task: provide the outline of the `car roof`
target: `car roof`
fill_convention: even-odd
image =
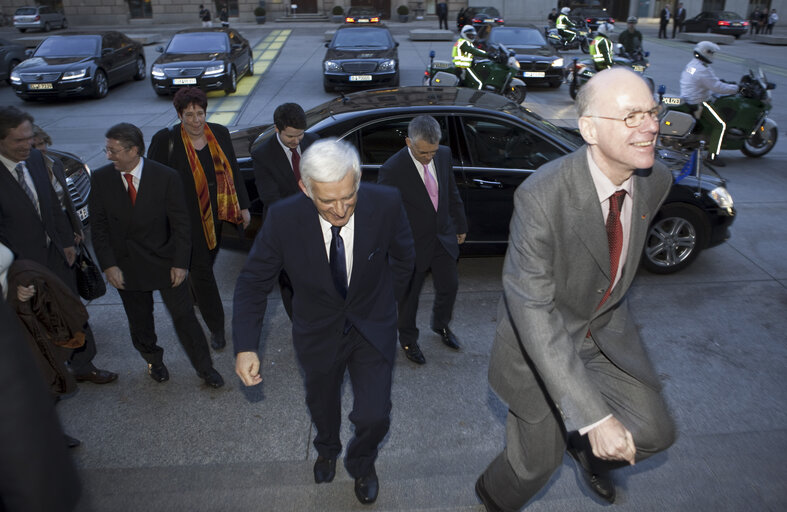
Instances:
[[[125,36],[125,34],[121,32],[112,30],[98,30],[94,31],[72,31],[54,34],[47,37],[58,37],[81,36],[95,36],[114,35],[116,34]]]
[[[226,27],[198,27],[194,28],[189,28],[180,30],[175,34],[194,33],[202,33],[219,32],[227,34],[233,29]],[[237,30],[234,31],[237,32]]]

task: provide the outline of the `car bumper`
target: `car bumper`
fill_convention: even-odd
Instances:
[[[713,33],[721,34],[734,35],[733,36],[746,34],[748,30],[748,27],[717,27],[712,28]]]
[[[336,87],[360,87],[379,86],[392,85],[396,82],[397,73],[396,71],[389,72],[376,72],[365,74],[333,73],[323,73],[326,84]]]
[[[40,22],[15,22],[14,24],[14,28],[35,29],[41,29],[43,26],[43,22],[38,21]]]
[[[168,77],[160,78],[151,77],[151,82],[154,89],[157,93],[162,94],[168,93],[173,94],[183,87],[197,87],[205,91],[222,90],[226,88],[229,81],[227,75],[219,75],[208,77],[189,77],[177,79]],[[173,83],[178,80],[182,80],[186,83]]]
[[[515,76],[529,84],[548,83],[558,81],[562,81],[564,76],[564,67],[552,67],[550,63],[540,63],[524,62],[520,61],[520,72]]]
[[[64,82],[43,83],[29,82],[24,82],[20,84],[11,84],[16,94],[21,97],[57,97],[78,96],[91,94],[93,91],[92,77],[87,77],[82,79]]]
[[[710,224],[710,234],[708,243],[708,247],[714,247],[724,242],[730,238],[730,228],[736,217],[736,210],[732,207],[729,211],[720,209],[711,213],[708,217]]]

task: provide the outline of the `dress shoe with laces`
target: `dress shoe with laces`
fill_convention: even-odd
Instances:
[[[478,478],[478,479],[475,485],[475,492],[478,498],[481,502],[485,508],[486,512],[502,512],[502,510],[493,500],[489,494],[483,483],[483,475]]]
[[[315,483],[329,483],[335,478],[336,458],[326,458],[319,455],[314,465],[314,477]]]
[[[211,346],[214,350],[220,350],[226,347],[226,340],[224,332],[212,333],[210,342]]]
[[[207,385],[213,388],[219,388],[224,385],[224,381],[222,377],[216,369],[211,367],[210,369],[204,372],[198,372],[199,377],[203,379]]]
[[[422,365],[426,363],[425,358],[417,342],[413,342],[411,344],[403,346],[403,349],[407,358],[411,361],[417,364]]]
[[[105,384],[117,380],[119,374],[109,371],[95,368],[88,373],[75,374],[74,376],[77,382],[90,382],[96,384]]]
[[[355,479],[354,490],[356,496],[360,503],[365,504],[370,504],[375,502],[377,498],[379,490],[379,480],[373,467],[372,470],[368,475],[361,477]]]
[[[613,479],[608,471],[604,471],[591,469],[590,465],[585,461],[582,453],[570,447],[567,451],[575,461],[586,485],[597,495],[604,500],[610,503],[614,503],[616,497],[616,493]]]
[[[434,332],[440,336],[443,343],[450,348],[456,350],[460,349],[460,346],[456,337],[450,329],[446,327],[447,328],[438,329],[432,328],[433,332]]]
[[[158,364],[148,363],[148,372],[151,378],[155,381],[160,383],[169,380],[169,373],[166,367],[163,363],[156,363]]]

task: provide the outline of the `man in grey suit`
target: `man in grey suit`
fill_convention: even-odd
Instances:
[[[506,430],[506,447],[479,478],[475,490],[487,510],[520,510],[547,482],[561,463],[566,446],[593,492],[612,503],[616,493],[608,470],[640,461],[672,445],[676,433],[660,391],[659,379],[647,356],[624,298],[636,272],[648,227],[669,190],[672,174],[654,159],[654,147],[658,133],[657,108],[648,86],[638,75],[619,67],[600,72],[583,88],[577,100],[580,132],[588,145],[544,166],[517,189],[508,250],[503,269],[503,292],[489,370],[490,385],[509,406]]]

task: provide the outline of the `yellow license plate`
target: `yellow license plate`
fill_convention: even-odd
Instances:
[[[32,83],[34,84],[29,84],[29,89],[32,90],[52,90],[53,88],[53,84],[51,83]]]

